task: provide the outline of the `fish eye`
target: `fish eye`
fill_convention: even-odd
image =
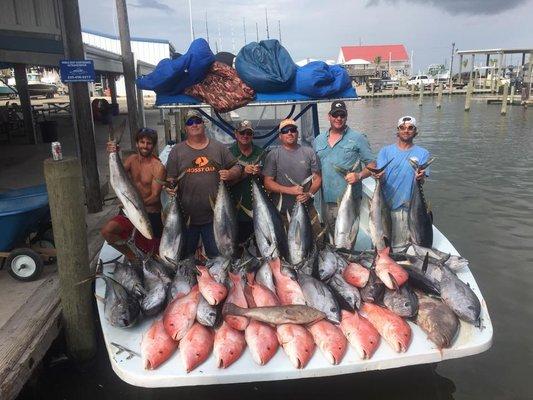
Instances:
[[[405,302],[404,305],[404,307],[406,307],[410,306],[410,303],[409,302]]]

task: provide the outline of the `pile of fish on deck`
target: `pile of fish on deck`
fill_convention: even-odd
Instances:
[[[144,368],[153,370],[171,357],[178,349],[186,371],[190,372],[214,354],[218,368],[226,368],[239,359],[247,346],[256,364],[267,364],[281,346],[295,368],[304,368],[317,346],[330,364],[340,364],[349,344],[355,348],[361,359],[370,359],[380,344],[382,337],[395,352],[405,352],[409,348],[412,333],[407,318],[417,323],[439,349],[451,346],[460,326],[459,319],[475,325],[479,322],[480,302],[470,288],[453,273],[467,264],[465,259],[431,249],[432,237],[431,222],[420,185],[414,185],[412,206],[409,215],[409,225],[413,243],[407,251],[392,254],[387,245],[391,227],[390,214],[378,180],[371,203],[369,229],[375,250],[352,252],[359,227],[359,217],[350,194],[343,196],[330,242],[338,246],[326,243],[317,248],[317,238],[313,237],[310,218],[304,205],[297,203],[293,209],[288,230],[284,228],[281,216],[260,183],[253,181],[253,216],[256,246],[247,246],[238,260],[236,208],[224,183],[220,183],[214,207],[214,231],[220,257],[206,260],[201,266],[196,259],[179,259],[184,239],[182,232],[184,224],[177,197],[169,203],[158,257],[144,254],[129,242],[141,263],[116,262],[112,276],[98,275],[106,281],[105,317],[112,326],[126,328],[136,323],[141,317],[157,317],[142,337],[141,350]],[[140,232],[150,232],[148,219],[136,216],[144,213],[142,203],[134,200],[132,184],[119,178],[114,184],[115,191],[123,191],[125,211]],[[118,162],[110,163],[111,168],[121,169],[120,158]],[[346,191],[352,193],[349,184]]]

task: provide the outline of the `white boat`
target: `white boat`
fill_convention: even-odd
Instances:
[[[458,277],[469,285],[478,297],[481,304],[481,326],[477,327],[462,321],[458,335],[450,348],[440,350],[426,338],[426,334],[414,323],[408,322],[412,329],[412,341],[407,351],[399,354],[393,351],[384,340],[371,359],[361,360],[353,348],[349,348],[341,363],[335,366],[329,364],[318,349],[304,369],[295,369],[290,362],[282,349],[263,367],[255,364],[248,350],[236,362],[226,369],[219,369],[212,354],[205,362],[190,373],[186,372],[181,361],[179,351],[156,370],[144,370],[141,358],[120,350],[111,343],[117,344],[140,354],[141,335],[151,326],[153,318],[146,319],[131,329],[121,329],[110,326],[105,319],[102,301],[98,301],[98,308],[105,342],[112,368],[121,379],[132,385],[144,387],[170,387],[236,383],[321,377],[401,367],[419,364],[431,363],[478,354],[490,348],[492,343],[493,329],[487,307],[479,288],[469,268],[465,268],[457,272]],[[371,245],[368,229],[369,198],[373,195],[374,183],[373,179],[365,179],[364,184],[364,197],[361,213],[361,224],[356,247],[360,249],[368,249]],[[458,255],[454,247],[438,229],[434,227],[434,247],[442,251]],[[104,262],[116,258],[119,254],[105,243],[99,256]],[[96,281],[96,295],[104,297],[105,286],[101,279]]]

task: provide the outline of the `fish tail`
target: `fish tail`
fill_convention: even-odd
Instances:
[[[240,307],[232,303],[226,302],[223,307],[222,310],[222,315],[228,315],[241,316],[242,314],[243,309]]]

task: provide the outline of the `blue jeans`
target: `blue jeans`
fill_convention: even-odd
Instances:
[[[218,256],[219,252],[215,242],[213,227],[213,223],[207,223],[209,224],[197,225],[190,225],[189,228],[185,228],[185,241],[184,258],[194,254],[198,246],[198,242],[200,237],[202,238],[202,242],[208,257],[211,258]]]

